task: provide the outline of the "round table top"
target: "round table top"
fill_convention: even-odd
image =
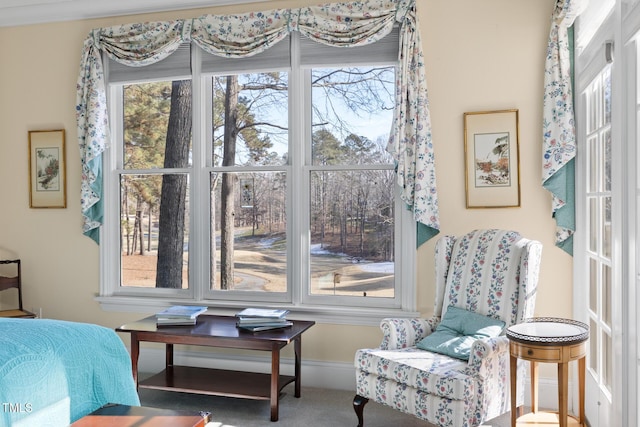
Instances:
[[[566,345],[580,343],[587,340],[589,336],[589,327],[584,323],[569,319],[546,317],[528,319],[521,323],[513,325],[507,328],[506,334],[508,338],[518,342],[534,344],[549,345]]]

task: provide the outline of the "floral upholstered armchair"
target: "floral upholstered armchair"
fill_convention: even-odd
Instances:
[[[355,357],[356,379],[356,395],[353,402],[360,426],[364,425],[364,405],[370,400],[387,405],[439,426],[460,427],[472,427],[510,411],[509,371],[509,344],[504,332],[505,328],[533,316],[542,247],[541,243],[524,238],[518,232],[492,229],[473,231],[461,237],[444,236],[436,242],[435,255],[436,290],[434,313],[432,319],[383,319],[381,326],[383,338],[379,348],[358,350]],[[518,382],[517,407],[523,406],[524,385]],[[524,370],[524,365],[519,361],[518,370]],[[524,372],[519,372],[518,378],[524,378]]]

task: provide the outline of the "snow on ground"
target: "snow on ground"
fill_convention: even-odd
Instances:
[[[394,273],[394,262],[388,262],[370,263],[365,261],[355,262],[361,270],[367,272],[373,273],[392,274]],[[310,251],[312,255],[328,255],[341,256],[345,257],[348,255],[341,253],[334,253],[326,249],[322,249],[321,244],[315,244],[310,246]]]
[[[346,257],[347,255],[343,253],[335,253],[323,248],[321,244],[314,244],[310,245],[310,253],[313,255],[328,255],[341,256]]]
[[[262,238],[261,240],[260,238],[259,244],[262,248],[267,249],[272,247],[274,243],[279,239],[275,238]]]
[[[377,273],[383,273],[394,274],[394,262],[381,262],[379,263],[364,263],[360,265],[361,270],[368,272]]]

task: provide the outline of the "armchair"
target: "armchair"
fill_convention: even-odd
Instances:
[[[383,338],[379,348],[357,350],[355,357],[356,379],[356,395],[353,403],[360,427],[364,425],[364,406],[370,399],[442,427],[475,427],[510,410],[509,375],[509,344],[504,332],[498,336],[473,340],[467,360],[419,349],[419,342],[434,332],[452,306],[493,319],[503,320],[507,327],[533,316],[542,246],[540,242],[523,238],[517,232],[491,229],[473,231],[461,237],[444,236],[436,242],[435,255],[436,292],[433,317],[429,319],[383,319],[381,323]],[[524,399],[524,383],[518,382],[517,406],[522,407]],[[525,365],[519,362],[518,369],[525,370]],[[518,377],[524,378],[524,371]]]

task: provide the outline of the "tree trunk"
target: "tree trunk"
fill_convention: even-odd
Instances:
[[[137,227],[136,231],[139,236],[139,243],[140,247],[139,251],[139,255],[145,255],[145,247],[143,225],[143,200],[138,199],[137,203],[136,214],[136,221]]]
[[[365,198],[362,202],[360,217],[359,243],[360,257],[364,259],[366,257],[364,251],[365,230],[367,202]]]
[[[133,235],[132,254],[136,252],[138,247],[138,241],[139,235],[138,231],[139,227],[139,212],[138,207],[140,203],[139,198],[137,198],[136,201],[136,211],[134,217]]]
[[[210,207],[210,230],[211,235],[210,240],[210,248],[211,252],[210,259],[210,288],[213,288],[216,282],[218,267],[216,261],[216,256],[218,248],[218,245],[216,237],[217,223],[216,196],[217,189],[220,184],[220,173],[210,173],[210,194],[209,201]]]
[[[126,256],[132,255],[131,243],[130,230],[130,224],[128,200],[128,186],[124,185],[124,191],[125,193],[123,199],[123,211],[125,215],[124,228],[126,235]]]
[[[184,234],[185,212],[187,189],[187,176],[183,174],[163,174],[159,218],[159,229],[158,252],[156,288],[182,288],[182,282]],[[188,166],[188,160],[192,123],[191,80],[172,81],[171,106],[167,132],[164,168],[183,168]]]
[[[147,234],[147,252],[151,251],[151,246],[152,226],[152,214],[153,210],[151,205],[148,205],[148,213]]]
[[[221,281],[221,289],[232,289],[234,281],[234,199],[236,174],[224,173],[221,186]],[[238,106],[238,95],[239,89],[237,76],[227,76],[226,81],[224,135],[223,166],[231,166],[235,164],[237,130]]]

